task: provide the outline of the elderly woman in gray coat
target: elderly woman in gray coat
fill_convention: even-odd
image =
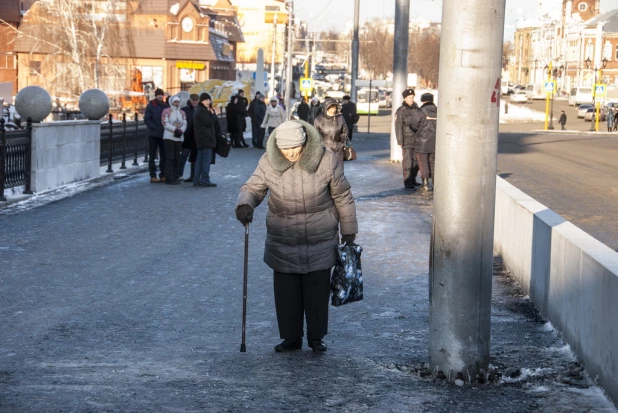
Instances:
[[[252,221],[254,209],[263,201],[269,191],[267,221],[267,234],[264,256],[265,263],[274,270],[274,288],[275,304],[280,335],[283,341],[275,347],[275,351],[282,352],[301,349],[304,332],[303,315],[306,319],[308,345],[315,352],[325,352],[327,347],[322,338],[327,334],[331,268],[336,264],[337,245],[341,236],[341,242],[353,243],[358,229],[355,205],[350,186],[334,153],[323,146],[320,136],[315,128],[303,121],[287,121],[274,130],[274,139],[269,139],[266,150],[252,176],[242,187],[236,209],[236,217],[244,226]]]

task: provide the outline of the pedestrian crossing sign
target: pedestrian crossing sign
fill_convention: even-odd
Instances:
[[[605,96],[606,94],[606,85],[604,84],[596,84],[595,87],[595,97],[601,96]]]
[[[544,92],[547,93],[554,93],[555,89],[555,82],[553,81],[548,81],[544,82]]]
[[[309,91],[313,90],[313,79],[311,78],[301,78],[300,81],[300,90],[303,91]]]

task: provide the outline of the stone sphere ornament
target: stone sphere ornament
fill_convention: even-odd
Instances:
[[[98,120],[107,115],[109,111],[109,99],[105,93],[98,89],[89,89],[82,93],[79,99],[79,108],[82,114],[89,120]]]
[[[33,122],[41,122],[52,112],[52,98],[46,90],[38,86],[29,86],[20,90],[15,97],[15,109],[22,119],[25,120],[30,117]]]

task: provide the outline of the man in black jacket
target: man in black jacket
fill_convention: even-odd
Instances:
[[[156,89],[155,94],[155,99],[149,102],[145,111],[144,121],[147,127],[147,134],[149,141],[149,170],[151,179],[151,183],[165,182],[164,172],[165,170],[165,150],[163,140],[164,129],[162,123],[162,112],[169,107],[164,101],[164,92],[160,89]],[[159,178],[157,178],[157,168],[155,162],[157,155],[157,149],[159,157]]]
[[[300,120],[302,120],[306,122],[308,122],[309,114],[309,106],[306,101],[306,97],[302,97],[299,105],[297,109],[297,113]]]
[[[341,112],[343,116],[347,126],[349,130],[348,137],[351,142],[353,135],[354,125],[358,122],[359,118],[357,112],[357,108],[355,103],[350,101],[350,96],[346,95],[342,98],[343,100]]]
[[[216,135],[215,126],[216,114],[210,109],[211,97],[208,93],[202,93],[199,98],[199,102],[194,113],[194,135],[198,154],[197,155],[193,185],[205,187],[216,187],[217,185],[211,182],[209,174],[210,170],[210,165],[214,155],[214,151],[216,147]]]
[[[425,116],[420,110],[414,101],[415,95],[414,89],[408,87],[402,94],[404,101],[401,107],[396,110],[395,117],[395,131],[398,144],[402,147],[403,161],[402,161],[404,185],[407,188],[414,188],[419,185],[416,181],[416,176],[418,172],[418,166],[415,161],[414,153],[416,134],[420,129],[422,121]]]
[[[259,92],[257,92],[254,99],[251,102],[249,106],[248,113],[251,119],[252,127],[252,144],[254,148],[264,149],[263,146],[263,142],[265,130],[261,126],[264,119],[266,113],[267,107],[264,101],[263,95]]]
[[[199,95],[195,94],[191,94],[187,106],[181,109],[185,112],[187,123],[187,128],[184,134],[184,140],[182,144],[182,150],[179,169],[179,173],[183,175],[187,159],[188,159],[191,165],[191,170],[190,177],[184,180],[184,182],[192,182],[194,177],[195,163],[197,156],[197,148],[195,143],[194,130],[194,111],[199,102]]]
[[[420,170],[420,174],[422,181],[421,189],[427,191],[432,191],[433,187],[435,160],[436,126],[437,122],[437,106],[433,103],[434,97],[432,93],[424,93],[421,97],[421,101],[422,105],[420,109],[425,115],[421,125],[420,129],[416,135],[415,152],[416,160]],[[430,177],[432,182],[431,187],[429,181]]]

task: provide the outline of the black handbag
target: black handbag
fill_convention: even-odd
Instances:
[[[231,145],[229,141],[226,136],[220,134],[216,136],[216,144],[215,153],[220,156],[224,158],[227,158],[230,152]]]
[[[349,161],[356,160],[357,156],[355,150],[351,144],[351,143],[349,139],[350,138],[346,139],[345,145],[343,149],[343,155],[344,161]]]

